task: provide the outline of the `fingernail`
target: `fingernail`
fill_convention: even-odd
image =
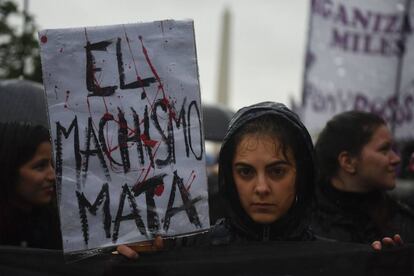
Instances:
[[[379,250],[377,251],[381,250],[381,243],[377,241],[372,243],[372,248],[373,246],[374,250]]]

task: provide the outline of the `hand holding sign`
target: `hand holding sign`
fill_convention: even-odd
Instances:
[[[149,241],[128,245],[120,245],[117,247],[117,251],[113,252],[113,254],[120,254],[128,258],[129,259],[135,259],[139,258],[139,254],[142,252],[153,252],[158,251],[164,249],[164,242],[161,236],[157,236],[153,241]]]

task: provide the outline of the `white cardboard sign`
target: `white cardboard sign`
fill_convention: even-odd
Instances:
[[[350,110],[359,110],[375,113],[381,116],[392,125],[396,137],[400,139],[408,139],[413,137],[414,117],[414,102],[412,65],[413,53],[413,43],[412,34],[404,30],[405,16],[410,13],[407,6],[408,1],[400,0],[391,1],[383,0],[311,0],[310,21],[302,106],[299,111],[305,124],[313,135],[317,135],[329,119],[336,114]]]
[[[151,239],[154,234],[173,235],[200,231],[209,227],[207,182],[205,166],[205,156],[199,83],[193,22],[168,20],[157,22],[82,28],[44,30],[39,33],[44,82],[48,102],[55,156],[58,193],[64,249],[65,253]]]

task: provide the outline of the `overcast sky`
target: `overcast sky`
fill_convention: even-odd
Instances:
[[[304,54],[306,43],[309,1],[303,0],[203,0],[152,0],[148,1],[138,0],[72,0],[68,1],[60,0],[29,0],[29,11],[35,15],[37,23],[41,29],[90,26],[129,23],[169,19],[193,19],[195,23],[196,42],[200,76],[202,101],[208,103],[215,103],[218,77],[218,69],[222,14],[226,8],[230,9],[232,22],[231,27],[231,43],[230,106],[234,109],[257,102],[267,100],[278,101],[290,105],[290,98],[299,99],[301,94]]]

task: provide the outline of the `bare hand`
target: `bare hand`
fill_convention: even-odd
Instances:
[[[390,248],[398,246],[402,246],[404,243],[400,235],[398,233],[391,238],[392,237],[385,237],[380,241],[374,241],[371,245],[372,248],[376,251],[380,251],[384,248]]]
[[[158,251],[164,248],[164,242],[161,236],[156,236],[156,238],[152,241],[148,241],[127,245],[119,245],[117,248],[117,252],[122,255],[128,258],[129,259],[137,259],[139,256],[139,252],[151,252]]]

